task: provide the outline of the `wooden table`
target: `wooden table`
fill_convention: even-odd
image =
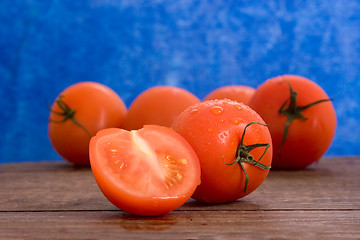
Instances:
[[[44,162],[5,164],[0,164],[0,239],[172,239],[305,239],[360,239],[360,158],[356,157],[349,158],[323,158],[318,165],[302,171],[271,171],[264,183],[253,193],[238,201],[219,205],[207,205],[191,200],[180,208],[166,215],[157,217],[135,217],[116,208],[104,197],[98,188],[89,168],[77,168],[65,162],[52,161]]]

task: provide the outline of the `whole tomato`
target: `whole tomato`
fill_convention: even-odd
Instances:
[[[249,104],[253,109],[259,113],[264,120],[269,126],[273,141],[274,153],[272,167],[280,169],[302,169],[319,160],[328,149],[334,137],[336,126],[336,114],[332,103],[328,96],[322,88],[314,82],[304,77],[293,75],[276,76],[268,80],[258,87]]]
[[[48,135],[53,147],[60,156],[72,163],[76,165],[89,165],[89,143],[92,136],[101,129],[112,127],[122,127],[126,113],[126,106],[120,97],[110,88],[102,84],[94,82],[79,82],[68,87],[60,93],[54,102],[51,107],[48,125]]]
[[[134,130],[142,128],[145,125],[158,125],[170,127],[177,116],[179,114],[188,107],[193,104],[200,102],[200,100],[192,93],[182,88],[170,86],[157,86],[148,89],[138,95],[136,99],[130,104],[124,124],[124,128],[128,130]]]
[[[179,133],[188,141],[195,151],[200,161],[201,173],[201,183],[197,188],[192,197],[199,201],[210,203],[220,203],[232,201],[243,197],[251,193],[262,184],[268,174],[271,165],[272,157],[272,150],[270,133],[263,120],[258,114],[245,104],[227,99],[220,100],[209,100],[191,106],[180,114],[173,124],[173,129]]]
[[[230,85],[226,86],[223,86],[216,89],[212,91],[203,99],[204,101],[209,100],[222,99],[227,98],[234,101],[242,102],[247,105],[255,92],[255,89],[249,86],[239,85]]]

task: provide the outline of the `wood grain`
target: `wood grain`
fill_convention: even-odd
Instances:
[[[165,239],[302,239],[306,238],[317,239],[360,239],[360,158],[350,157],[346,158],[323,158],[318,165],[299,171],[271,171],[267,179],[257,190],[241,200],[225,204],[210,205],[191,200],[178,209],[164,216],[148,218],[135,217],[120,210],[107,201],[98,188],[89,168],[76,168],[65,162],[43,162],[8,164],[0,164],[0,239],[120,239],[157,239],[161,237]]]
[[[0,224],[1,228],[0,239],[271,239],[302,239],[306,238],[337,239],[359,239],[360,235],[359,225],[360,227],[359,213],[355,211],[314,211],[309,211],[189,211],[177,211],[161,217],[141,218],[128,215],[120,211],[48,212],[13,212],[0,215]]]

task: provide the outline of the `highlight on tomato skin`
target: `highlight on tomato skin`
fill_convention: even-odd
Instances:
[[[117,93],[107,86],[100,83],[87,81],[85,82],[79,82],[69,86],[62,91],[57,97],[51,107],[48,120],[48,136],[54,150],[64,159],[71,163],[78,165],[89,166],[89,145],[90,139],[100,129],[112,127],[122,127],[126,115],[127,109],[122,99]]]
[[[168,213],[178,208],[186,202],[191,196],[200,182],[200,166],[198,158],[196,154],[187,141],[177,133],[168,127],[153,125],[147,125],[140,129],[129,131],[123,129],[115,128],[104,129],[100,131],[90,140],[90,156],[91,168],[96,181],[101,191],[110,202],[122,210],[134,215],[143,216],[154,216]]]
[[[262,184],[269,172],[272,160],[272,143],[271,136],[266,124],[258,114],[245,104],[227,99],[209,100],[191,106],[181,113],[174,122],[172,128],[185,138],[193,148],[199,158],[201,170],[201,183],[197,188],[192,197],[199,201],[209,203],[223,203],[237,200],[249,194],[254,191]]]
[[[243,85],[227,85],[215,89],[206,95],[203,101],[210,100],[220,99],[224,99],[226,98],[234,101],[241,102],[247,105],[255,92],[255,88],[249,86]]]
[[[172,123],[177,116],[179,114],[188,107],[196,103],[200,102],[200,99],[192,93],[180,87],[168,86],[155,86],[144,91],[137,96],[134,101],[130,104],[127,115],[124,122],[124,129],[131,130],[141,129],[145,125],[159,125],[169,127],[171,127]]]
[[[269,125],[269,129],[272,135],[274,148],[273,165],[273,169],[287,169],[292,170],[303,169],[314,163],[318,162],[330,146],[334,137],[336,128],[336,113],[332,101],[324,90],[317,84],[313,81],[304,77],[295,75],[283,75],[270,78],[258,87],[249,104],[254,110],[258,112]]]

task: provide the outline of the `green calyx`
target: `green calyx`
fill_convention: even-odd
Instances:
[[[75,115],[76,111],[75,110],[70,108],[63,100],[63,96],[59,96],[55,101],[62,111],[63,112],[58,112],[51,109],[50,110],[51,112],[55,114],[63,117],[63,119],[59,120],[48,119],[49,122],[58,123],[62,123],[69,120],[71,121],[85,131],[87,135],[91,138],[91,135],[87,129],[79,122],[75,119]]]
[[[303,115],[302,111],[322,102],[332,101],[332,99],[323,99],[316,101],[304,106],[298,106],[297,103],[297,99],[298,93],[294,91],[293,91],[292,87],[290,83],[288,83],[290,92],[290,96],[281,106],[278,112],[283,115],[287,116],[287,120],[284,127],[284,132],[282,140],[280,145],[278,149],[278,154],[280,154],[280,151],[282,147],[286,140],[288,133],[290,125],[294,119],[299,119],[303,121],[306,121],[308,118]],[[288,108],[284,107],[288,104]]]
[[[253,165],[261,169],[265,170],[269,170],[271,167],[266,165],[262,163],[260,163],[260,161],[267,151],[269,149],[270,145],[269,143],[264,143],[248,145],[244,145],[243,142],[246,130],[250,125],[257,124],[264,126],[268,125],[257,122],[251,122],[245,126],[244,131],[241,138],[240,143],[237,149],[236,154],[236,159],[231,163],[226,163],[224,160],[224,156],[223,159],[224,163],[228,165],[232,165],[238,162],[245,175],[245,182],[244,193],[246,193],[249,181],[249,177],[244,167],[244,163],[248,163]],[[253,156],[250,153],[250,151],[259,147],[265,147],[265,149],[263,153],[259,159],[255,160]]]

